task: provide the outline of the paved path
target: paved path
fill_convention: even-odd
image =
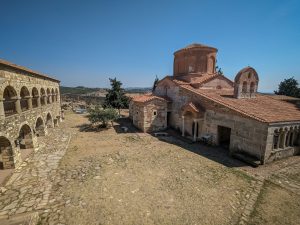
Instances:
[[[19,167],[8,181],[5,186],[0,188],[0,218],[6,218],[13,215],[28,212],[40,210],[45,208],[49,201],[49,196],[51,192],[53,182],[56,174],[60,159],[62,158],[66,151],[71,135],[65,130],[59,128],[49,129],[49,134],[44,137],[40,137],[39,142],[39,150],[30,157]]]

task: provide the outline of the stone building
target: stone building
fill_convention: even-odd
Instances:
[[[201,137],[208,136],[212,138],[212,143],[229,149],[230,154],[239,153],[254,157],[263,164],[278,159],[298,154],[300,150],[300,112],[299,99],[285,96],[268,95],[257,93],[259,77],[254,68],[247,67],[238,72],[233,81],[215,71],[217,49],[199,44],[192,44],[174,53],[174,66],[173,76],[167,76],[159,82],[153,93],[133,98],[130,104],[130,116],[135,126],[146,132],[157,131],[172,128],[180,131],[182,135],[195,141],[199,141]]]
[[[59,85],[60,81],[39,73],[0,59],[0,169],[9,169],[17,167],[28,154],[33,151],[38,149],[39,141],[39,137],[47,134],[47,129],[57,126],[60,121],[60,100]]]

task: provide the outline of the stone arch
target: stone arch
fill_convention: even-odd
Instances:
[[[43,117],[38,117],[35,123],[35,130],[38,137],[43,136],[45,136],[46,132],[46,129],[44,121],[42,118]]]
[[[52,116],[50,112],[48,112],[46,116],[46,124],[47,128],[52,128],[53,126],[53,120]]]
[[[51,93],[49,88],[47,88],[47,104],[51,104]]]
[[[34,148],[33,137],[33,132],[30,126],[26,123],[25,123],[20,127],[18,140],[19,140],[20,149],[29,149]]]
[[[27,87],[25,86],[23,86],[20,91],[20,97],[21,97],[20,101],[21,109],[22,111],[26,111],[29,110],[30,93]]]
[[[255,82],[252,81],[250,84],[250,94],[254,94],[256,92],[255,87],[255,85],[256,87]]]
[[[17,93],[15,89],[11,86],[10,85],[6,87],[5,88],[3,94],[3,100],[4,110],[5,116],[9,116],[17,113],[16,106],[16,102],[18,99]]]
[[[14,162],[13,151],[11,143],[6,137],[2,136],[0,136],[0,169],[10,169],[14,168]]]
[[[279,147],[279,141],[280,133],[278,129],[277,128],[274,132],[273,141],[273,149],[278,149]]]
[[[52,103],[56,102],[55,101],[55,93],[53,87],[51,90],[51,95]]]
[[[45,105],[46,103],[46,96],[47,98],[46,93],[44,88],[41,88],[40,92],[41,100],[41,105]]]
[[[56,103],[58,101],[59,97],[59,92],[57,88],[56,87],[55,91]]]
[[[247,81],[244,81],[242,84],[242,93],[245,94],[247,93],[248,85]]]
[[[32,106],[33,108],[37,108],[39,104],[38,102],[39,100],[39,93],[37,88],[35,87],[33,87],[32,90]]]

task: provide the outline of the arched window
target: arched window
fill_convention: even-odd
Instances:
[[[41,93],[40,91],[41,95],[41,105],[45,105],[46,104],[45,97],[46,99],[46,94],[44,88],[41,88]]]
[[[3,96],[4,102],[3,100],[5,116],[9,116],[17,113],[16,108],[17,94],[14,88],[10,86],[7,86],[4,90]]]
[[[59,94],[58,89],[56,89],[55,92],[55,99],[57,103],[59,96]]]
[[[247,83],[248,82],[244,81],[242,87],[242,93],[247,93]]]
[[[38,103],[39,95],[37,88],[34,87],[32,90],[32,107],[34,108],[38,107]]]
[[[20,99],[21,110],[24,111],[28,110],[29,108],[28,100],[29,101],[30,101],[29,96],[30,98],[30,94],[27,88],[28,87],[23,86],[21,89],[20,93],[21,101]]]
[[[12,147],[10,141],[5,137],[1,136],[0,139],[0,169],[10,169],[14,168],[14,164],[13,153]]]
[[[50,93],[51,95],[50,91],[49,87],[48,89],[47,87],[47,104],[50,104],[51,102],[51,98]]]
[[[255,83],[253,82],[251,82],[250,87],[250,92],[251,94],[255,92]]]
[[[55,96],[54,89],[51,90],[52,103],[56,102],[55,101]]]
[[[278,149],[279,145],[279,138],[280,134],[278,130],[275,130],[273,140],[273,149]]]

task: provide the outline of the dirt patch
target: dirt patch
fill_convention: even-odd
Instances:
[[[249,186],[251,179],[235,169],[229,168],[213,160],[195,153],[191,149],[196,151],[199,146],[170,140],[162,141],[147,134],[129,133],[118,133],[112,128],[98,132],[79,132],[73,137],[69,148],[61,163],[59,170],[61,171],[63,181],[59,185],[56,193],[62,195],[66,206],[59,208],[64,212],[65,224],[232,224],[235,213],[239,213],[240,203],[246,194],[245,191]],[[78,130],[78,125],[87,123],[86,117],[69,113],[65,123]]]

